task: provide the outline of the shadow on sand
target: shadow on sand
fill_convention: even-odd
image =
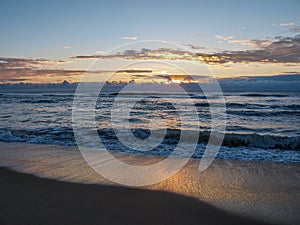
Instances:
[[[24,225],[28,224],[33,225],[85,225],[92,224],[114,225],[118,224],[123,225],[195,225],[217,224],[220,225],[227,224],[234,225],[261,224],[265,224],[245,218],[230,214],[198,200],[180,195],[161,191],[152,191],[121,187],[101,185],[95,185],[77,184],[58,181],[40,178],[32,175],[18,173],[4,168],[0,168],[0,212],[0,224],[7,225],[13,224],[20,225]]]

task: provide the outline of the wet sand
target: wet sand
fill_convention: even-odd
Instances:
[[[276,163],[217,160],[204,172],[198,172],[198,160],[191,160],[182,170],[172,177],[160,183],[136,189],[121,187],[107,180],[99,175],[86,164],[76,147],[68,147],[48,145],[36,145],[20,143],[8,143],[0,142],[0,166],[10,169],[1,169],[1,220],[7,222],[0,224],[20,224],[20,220],[27,222],[22,224],[94,224],[94,220],[98,224],[126,224],[256,224],[244,218],[247,217],[257,221],[274,224],[299,224],[300,194],[300,168],[299,163]],[[149,164],[161,160],[157,157],[148,157],[137,155],[117,154],[118,158],[128,163],[141,164]],[[9,170],[32,174],[40,178],[16,173]],[[55,180],[41,179],[41,177],[55,179]],[[50,214],[57,215],[51,218]],[[135,216],[129,218],[128,214]],[[148,190],[160,190],[154,192]],[[54,218],[58,218],[55,223]],[[91,218],[90,222],[86,218]],[[116,219],[119,215],[120,220]]]

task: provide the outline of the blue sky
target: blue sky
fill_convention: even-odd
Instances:
[[[91,55],[98,51],[106,51],[118,45],[132,41],[121,37],[135,37],[139,40],[161,40],[184,44],[197,45],[208,48],[202,51],[219,51],[228,50],[233,51],[251,49],[251,45],[245,44],[245,40],[271,40],[276,36],[296,36],[289,30],[300,26],[300,1],[295,0],[277,1],[157,1],[36,1],[32,0],[24,1],[1,1],[0,14],[0,25],[2,29],[0,39],[0,57],[41,58],[67,60],[76,55]],[[227,40],[235,40],[230,44]],[[225,40],[232,35],[233,38]]]
[[[300,1],[187,1],[63,1],[15,1],[1,1],[0,13],[2,33],[0,38],[1,42],[1,56],[37,57],[52,57],[56,58],[67,57],[70,53],[81,54],[93,53],[98,50],[107,50],[126,41],[119,39],[124,36],[137,36],[142,40],[150,39],[171,41],[182,44],[189,43],[194,44],[213,45],[228,48],[225,44],[221,45],[213,39],[214,35],[234,35],[241,39],[254,39],[277,35],[285,31],[284,27],[271,25],[281,23],[300,22]],[[66,51],[63,46],[72,46],[72,50]],[[204,34],[202,39],[198,34]]]

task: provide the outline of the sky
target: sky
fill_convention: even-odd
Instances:
[[[223,78],[245,76],[268,76],[282,74],[300,73],[300,0],[270,1],[128,1],[38,1],[31,0],[23,1],[1,1],[0,14],[1,33],[0,38],[0,83],[17,82],[57,83],[66,80],[75,83],[96,60],[99,66],[93,74],[91,81],[118,69],[122,65],[154,59],[163,61],[170,60],[189,61],[204,64],[214,76]],[[142,70],[149,70],[140,74],[140,78],[156,80],[163,75],[182,75],[173,70],[169,70],[163,66],[152,68],[142,64],[128,67],[114,78],[118,80],[129,80]],[[154,46],[142,40],[158,40],[179,45],[175,48],[167,43],[164,47],[161,41]],[[110,50],[126,43],[128,48],[124,47]],[[148,49],[142,52],[141,48]],[[125,51],[129,49],[135,51]]]

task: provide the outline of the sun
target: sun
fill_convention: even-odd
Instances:
[[[177,83],[178,84],[182,83],[182,80],[172,79],[171,82],[173,83]]]
[[[191,83],[195,83],[195,81],[189,80],[175,79],[171,79],[171,83],[179,84],[183,84],[184,82],[184,84]]]
[[[170,78],[170,83],[182,84],[185,83],[185,84],[188,83],[193,83],[195,82],[190,76],[186,75],[172,75],[168,78]]]

